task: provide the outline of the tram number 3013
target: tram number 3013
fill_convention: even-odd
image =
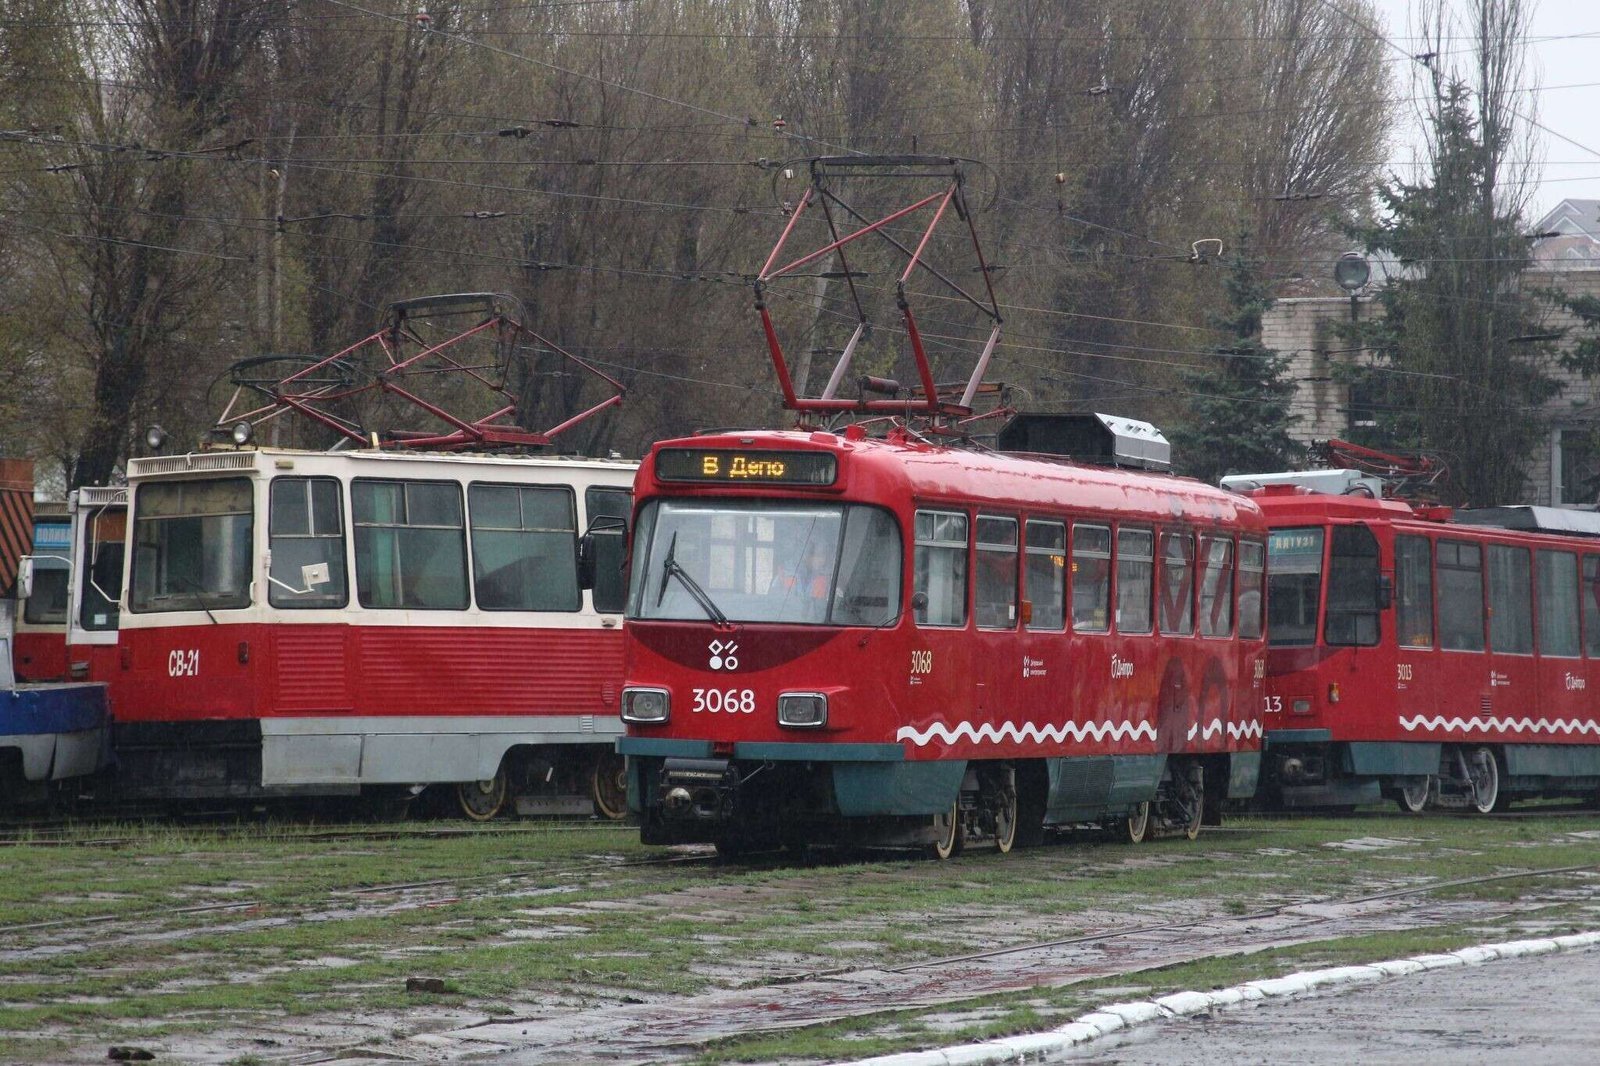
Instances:
[[[726,713],[733,714],[737,713],[752,714],[756,706],[756,697],[753,689],[737,689],[693,688],[692,693],[693,701],[692,712]]]
[[[175,649],[169,654],[168,663],[168,671],[170,677],[197,677],[200,672],[200,649]]]

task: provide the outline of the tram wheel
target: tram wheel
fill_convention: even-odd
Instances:
[[[1396,803],[1403,812],[1411,814],[1420,814],[1427,805],[1433,781],[1432,776],[1422,778],[1421,783],[1401,788],[1396,795]]]
[[[1472,792],[1471,806],[1477,813],[1487,814],[1497,810],[1504,810],[1509,804],[1501,798],[1498,760],[1490,747],[1477,747],[1467,755],[1467,764]]]
[[[1205,797],[1203,771],[1200,766],[1192,767],[1184,784],[1186,821],[1183,827],[1185,837],[1192,841],[1198,838],[1204,818]]]
[[[1018,821],[1018,798],[1016,789],[1008,771],[999,791],[999,803],[995,811],[995,840],[997,849],[1000,854],[1007,854],[1012,850],[1016,840]]]
[[[625,757],[614,752],[602,752],[597,758],[591,770],[590,781],[591,794],[596,814],[603,819],[614,821],[623,819],[628,814],[626,764]]]
[[[463,814],[470,820],[484,822],[491,820],[497,816],[503,808],[507,797],[508,787],[505,771],[503,765],[491,779],[457,784],[456,788],[458,803]]]
[[[936,831],[936,838],[929,846],[929,854],[941,862],[961,853],[965,842],[963,825],[958,801],[953,803],[949,811],[933,817],[933,825]]]
[[[1141,844],[1149,838],[1150,826],[1150,802],[1144,801],[1130,808],[1126,817],[1121,823],[1123,833],[1121,839],[1128,844]]]

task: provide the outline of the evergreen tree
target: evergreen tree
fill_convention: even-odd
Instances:
[[[1258,473],[1292,468],[1304,451],[1288,432],[1296,418],[1289,409],[1296,385],[1286,377],[1288,359],[1263,346],[1260,339],[1262,317],[1273,301],[1261,278],[1261,263],[1249,256],[1246,238],[1241,237],[1224,284],[1229,310],[1212,318],[1214,327],[1231,333],[1235,339],[1210,366],[1184,371],[1182,381],[1188,395],[1189,419],[1174,428],[1171,437],[1178,471],[1211,483],[1229,473]]]

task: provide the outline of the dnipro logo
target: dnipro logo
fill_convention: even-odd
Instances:
[[[726,670],[731,671],[737,669],[739,661],[737,655],[739,644],[735,641],[712,640],[708,646],[710,657],[708,663],[709,668],[713,670]]]

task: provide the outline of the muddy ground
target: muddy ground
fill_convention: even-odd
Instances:
[[[412,884],[328,884],[300,899],[259,879],[183,887],[188,910],[126,906],[128,893],[74,902],[71,915],[52,920],[37,906],[0,923],[0,1004],[11,1012],[0,1041],[2,1061],[105,1062],[110,1045],[140,1047],[167,1062],[222,1064],[353,1062],[651,1063],[695,1060],[726,1038],[793,1033],[792,1052],[762,1052],[764,1061],[819,1061],[803,1033],[821,1021],[862,1018],[861,1037],[894,1037],[911,1009],[933,1028],[958,1037],[996,1010],[995,1001],[1026,1004],[1062,986],[1095,984],[1101,1001],[1163,989],[1161,969],[1200,959],[1244,957],[1245,978],[1275,975],[1276,950],[1412,930],[1451,930],[1488,941],[1600,925],[1600,868],[1568,869],[1574,856],[1594,856],[1600,815],[1516,823],[1463,843],[1447,819],[1262,824],[1134,849],[1073,842],[1004,856],[977,851],[945,865],[899,856],[829,856],[811,865],[727,865],[686,850],[682,866],[626,866],[647,853],[614,834],[618,850],[510,872],[474,868]],[[491,994],[474,992],[474,980],[531,959],[559,963],[557,974]],[[267,1008],[248,997],[236,1008],[214,986],[279,984],[303,980],[305,991]],[[1468,875],[1514,875],[1504,882],[1440,889],[1457,869]],[[317,947],[278,952],[273,938],[318,931]],[[79,985],[89,969],[127,970],[126,994],[116,979]],[[133,847],[104,856],[112,863],[164,862]],[[444,983],[404,993],[401,974]],[[225,868],[231,849],[222,845],[204,865]],[[1524,872],[1559,867],[1565,872],[1524,880]],[[752,935],[768,925],[784,927],[783,935]],[[130,1013],[125,995],[151,1005]],[[667,921],[687,930],[658,936]]]

